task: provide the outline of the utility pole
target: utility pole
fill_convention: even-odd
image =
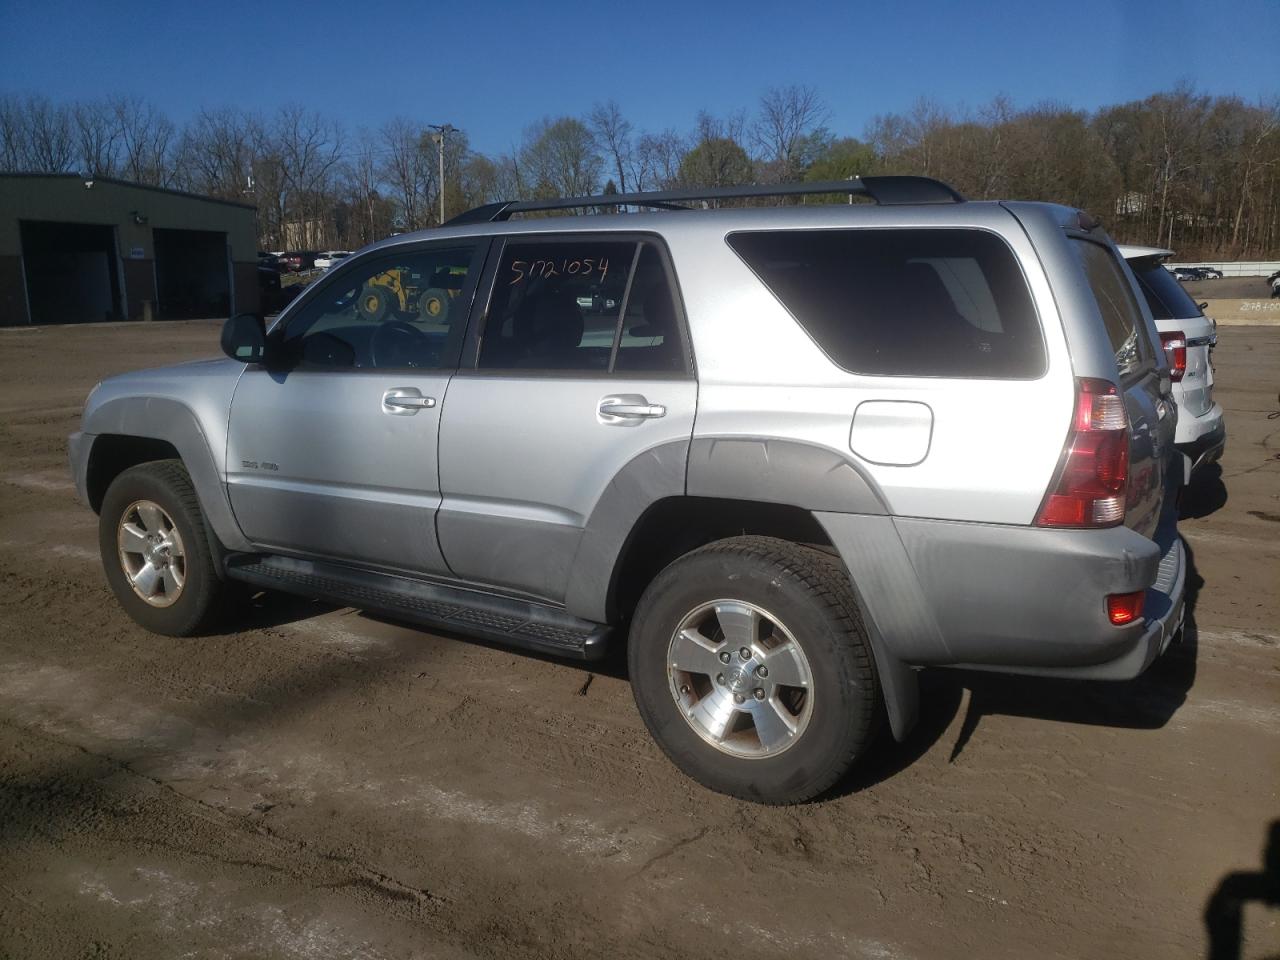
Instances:
[[[442,125],[429,124],[429,128],[437,132],[432,135],[438,146],[439,177],[438,181],[439,197],[439,221],[442,226],[445,221],[445,185],[444,181],[445,141],[448,134],[458,130],[447,123]]]

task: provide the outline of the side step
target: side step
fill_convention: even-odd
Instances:
[[[340,564],[254,554],[228,557],[226,567],[228,577],[260,587],[339,603],[397,618],[505,644],[575,659],[598,660],[604,655],[609,627],[576,618],[555,607],[422,580],[350,568]]]

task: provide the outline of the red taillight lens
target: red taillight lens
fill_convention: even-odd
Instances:
[[[1187,363],[1187,341],[1184,332],[1160,333],[1161,340],[1168,363],[1172,382],[1180,382],[1185,374]]]
[[[1076,402],[1071,431],[1068,437],[1058,474],[1036,517],[1035,525],[1051,527],[1106,527],[1121,523],[1125,516],[1129,441],[1127,416],[1122,398],[1114,385],[1106,381],[1082,378],[1077,381]]]
[[[1126,625],[1139,619],[1143,611],[1145,596],[1145,590],[1131,593],[1107,596],[1107,611],[1110,622],[1115,625]]]

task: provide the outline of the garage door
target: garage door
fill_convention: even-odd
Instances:
[[[157,315],[162,319],[223,318],[230,314],[231,292],[227,239],[225,233],[217,232],[158,228],[153,230],[157,292]]]
[[[38,324],[90,322],[121,319],[123,315],[120,279],[113,227],[104,225],[30,221],[20,221],[23,265],[31,322]]]

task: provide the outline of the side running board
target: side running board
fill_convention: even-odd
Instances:
[[[269,555],[232,555],[225,563],[228,577],[266,589],[291,593],[351,606],[390,617],[500,643],[574,659],[597,660],[604,655],[609,627],[573,617],[558,608],[428,581],[356,569],[339,564]]]

